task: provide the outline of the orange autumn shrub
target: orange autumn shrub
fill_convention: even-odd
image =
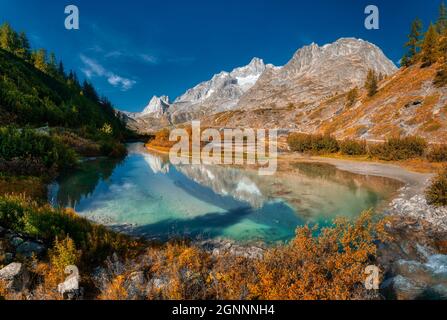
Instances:
[[[365,212],[353,225],[345,219],[338,219],[333,228],[324,228],[318,236],[314,236],[315,229],[308,227],[299,228],[295,239],[287,246],[275,248],[267,251],[263,259],[255,262],[258,278],[258,282],[252,284],[251,288],[253,295],[260,299],[274,300],[279,299],[304,300],[313,300],[320,299],[341,300],[362,298],[368,295],[363,286],[365,278],[365,268],[373,263],[377,252],[376,240],[383,240],[387,238],[383,222],[375,223],[371,212]]]
[[[210,298],[206,288],[206,283],[211,267],[210,255],[199,248],[185,243],[170,243],[162,248],[151,249],[148,254],[150,258],[153,262],[150,270],[152,277],[160,279],[166,279],[167,285],[164,286],[162,290],[153,287],[148,294],[148,298],[158,298],[172,300],[181,300],[185,299],[189,300],[204,299]]]
[[[121,275],[114,278],[101,293],[99,296],[100,301],[101,300],[127,300],[128,298],[128,293],[124,286],[125,281],[125,277]]]
[[[249,258],[241,256],[235,256],[229,253],[222,253],[217,257],[212,271],[207,279],[208,289],[213,297],[218,300],[248,300],[254,298],[250,290],[250,285],[257,282],[257,276],[254,261]]]

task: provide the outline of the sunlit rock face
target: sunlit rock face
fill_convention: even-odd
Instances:
[[[355,86],[362,87],[365,81],[368,71],[372,68],[377,74],[388,75],[393,74],[398,68],[386,57],[380,48],[366,41],[352,38],[343,38],[333,43],[321,47],[314,43],[298,50],[290,61],[282,68],[268,68],[257,82],[241,99],[236,108],[240,109],[279,108],[284,108],[289,103],[310,103],[318,101],[332,94],[345,92]]]
[[[145,108],[139,115],[138,113],[138,117],[142,117],[149,116],[156,118],[161,118],[167,111],[170,105],[169,97],[165,96],[160,97],[154,96],[150,101],[148,105]]]
[[[142,113],[128,115],[137,122],[129,120],[128,123],[139,131],[154,131],[160,128],[194,120],[213,121],[212,125],[227,126],[246,126],[250,124],[262,127],[286,127],[291,118],[288,113],[288,105],[300,105],[307,106],[311,109],[332,96],[343,93],[357,86],[363,87],[368,71],[372,69],[378,74],[385,76],[395,73],[397,68],[384,54],[380,48],[366,41],[352,38],[343,38],[333,43],[322,46],[312,44],[299,49],[285,66],[279,67],[264,63],[263,59],[255,58],[247,65],[228,72],[224,71],[190,89],[171,103],[168,97],[154,97]],[[222,123],[221,119],[208,120],[211,116],[229,113],[230,123]],[[233,117],[232,112],[246,112],[241,118]],[[278,124],[279,119],[287,119],[284,123]],[[266,114],[260,110],[270,110]]]

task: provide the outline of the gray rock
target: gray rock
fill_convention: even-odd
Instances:
[[[11,242],[11,246],[12,245],[15,247],[17,247],[21,245],[24,241],[21,237],[13,237],[10,242]]]
[[[14,255],[12,253],[8,252],[6,253],[5,253],[3,262],[4,264],[8,264],[12,263],[14,259]]]
[[[405,198],[405,190],[402,190],[402,194],[391,202],[391,214],[400,216],[409,217],[417,219],[421,221],[425,221],[431,224],[435,229],[443,231],[447,231],[447,207],[436,207],[428,204],[426,198],[422,195],[416,195],[409,199]]]
[[[384,289],[391,290],[396,299],[401,300],[415,300],[423,295],[427,288],[426,286],[417,283],[400,275],[396,276],[396,277],[389,279],[382,284],[381,288]]]
[[[154,278],[150,280],[149,285],[158,290],[162,290],[164,288],[169,284],[169,280],[165,278]]]
[[[129,299],[144,299],[146,295],[145,292],[145,284],[146,280],[145,277],[144,272],[140,271],[136,271],[136,272],[131,273],[127,280],[126,279],[125,287],[128,294]]]
[[[25,242],[24,242],[17,247],[16,252],[16,253],[28,258],[32,257],[34,255],[38,256],[42,254],[45,250],[45,247],[41,244],[35,242],[29,241]]]
[[[443,284],[439,284],[435,286],[432,289],[433,293],[438,295],[440,299],[447,299],[447,285]]]
[[[12,263],[0,270],[0,280],[6,281],[7,285],[7,288],[18,292],[23,291],[29,283],[29,276],[28,272],[24,266],[20,263]]]

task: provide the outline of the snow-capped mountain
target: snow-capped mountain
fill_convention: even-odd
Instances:
[[[279,67],[264,63],[263,59],[255,58],[247,65],[237,68],[230,72],[222,72],[213,76],[210,80],[201,83],[186,92],[171,103],[168,97],[153,97],[149,104],[143,112],[134,117],[139,131],[153,131],[170,124],[178,124],[197,119],[207,119],[214,115],[234,110],[232,117],[238,117],[225,125],[247,125],[241,122],[251,122],[253,117],[258,117],[257,122],[267,127],[276,124],[278,117],[288,121],[285,117],[281,117],[281,112],[292,105],[305,105],[312,109],[317,104],[334,95],[344,93],[356,86],[361,88],[365,81],[367,73],[371,69],[384,76],[393,74],[398,68],[386,57],[380,48],[366,41],[352,38],[343,38],[333,43],[322,46],[313,43],[298,50],[285,66]],[[237,113],[255,109],[278,110],[273,113],[253,113],[249,116],[239,117]],[[286,122],[284,127],[291,127]]]
[[[148,116],[148,115],[153,117],[158,118],[162,117],[166,112],[168,109],[170,105],[169,97],[165,96],[160,96],[162,97],[153,96],[148,105],[145,108],[138,116],[141,117]]]
[[[175,123],[183,122],[199,118],[203,115],[207,115],[230,110],[234,108],[243,94],[249,90],[257,81],[264,71],[268,68],[273,66],[264,64],[263,59],[255,58],[246,66],[237,68],[230,72],[222,72],[214,76],[211,80],[201,83],[176,99],[170,111],[171,121]]]

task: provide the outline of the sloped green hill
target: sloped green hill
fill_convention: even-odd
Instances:
[[[87,83],[81,86],[69,76],[52,76],[41,71],[25,60],[0,48],[0,125],[6,125],[15,124],[19,126],[43,126],[75,128],[101,129],[105,124],[109,124],[113,129],[115,136],[120,135],[125,129],[121,122],[115,115],[112,105],[107,101],[99,99],[92,86]]]

